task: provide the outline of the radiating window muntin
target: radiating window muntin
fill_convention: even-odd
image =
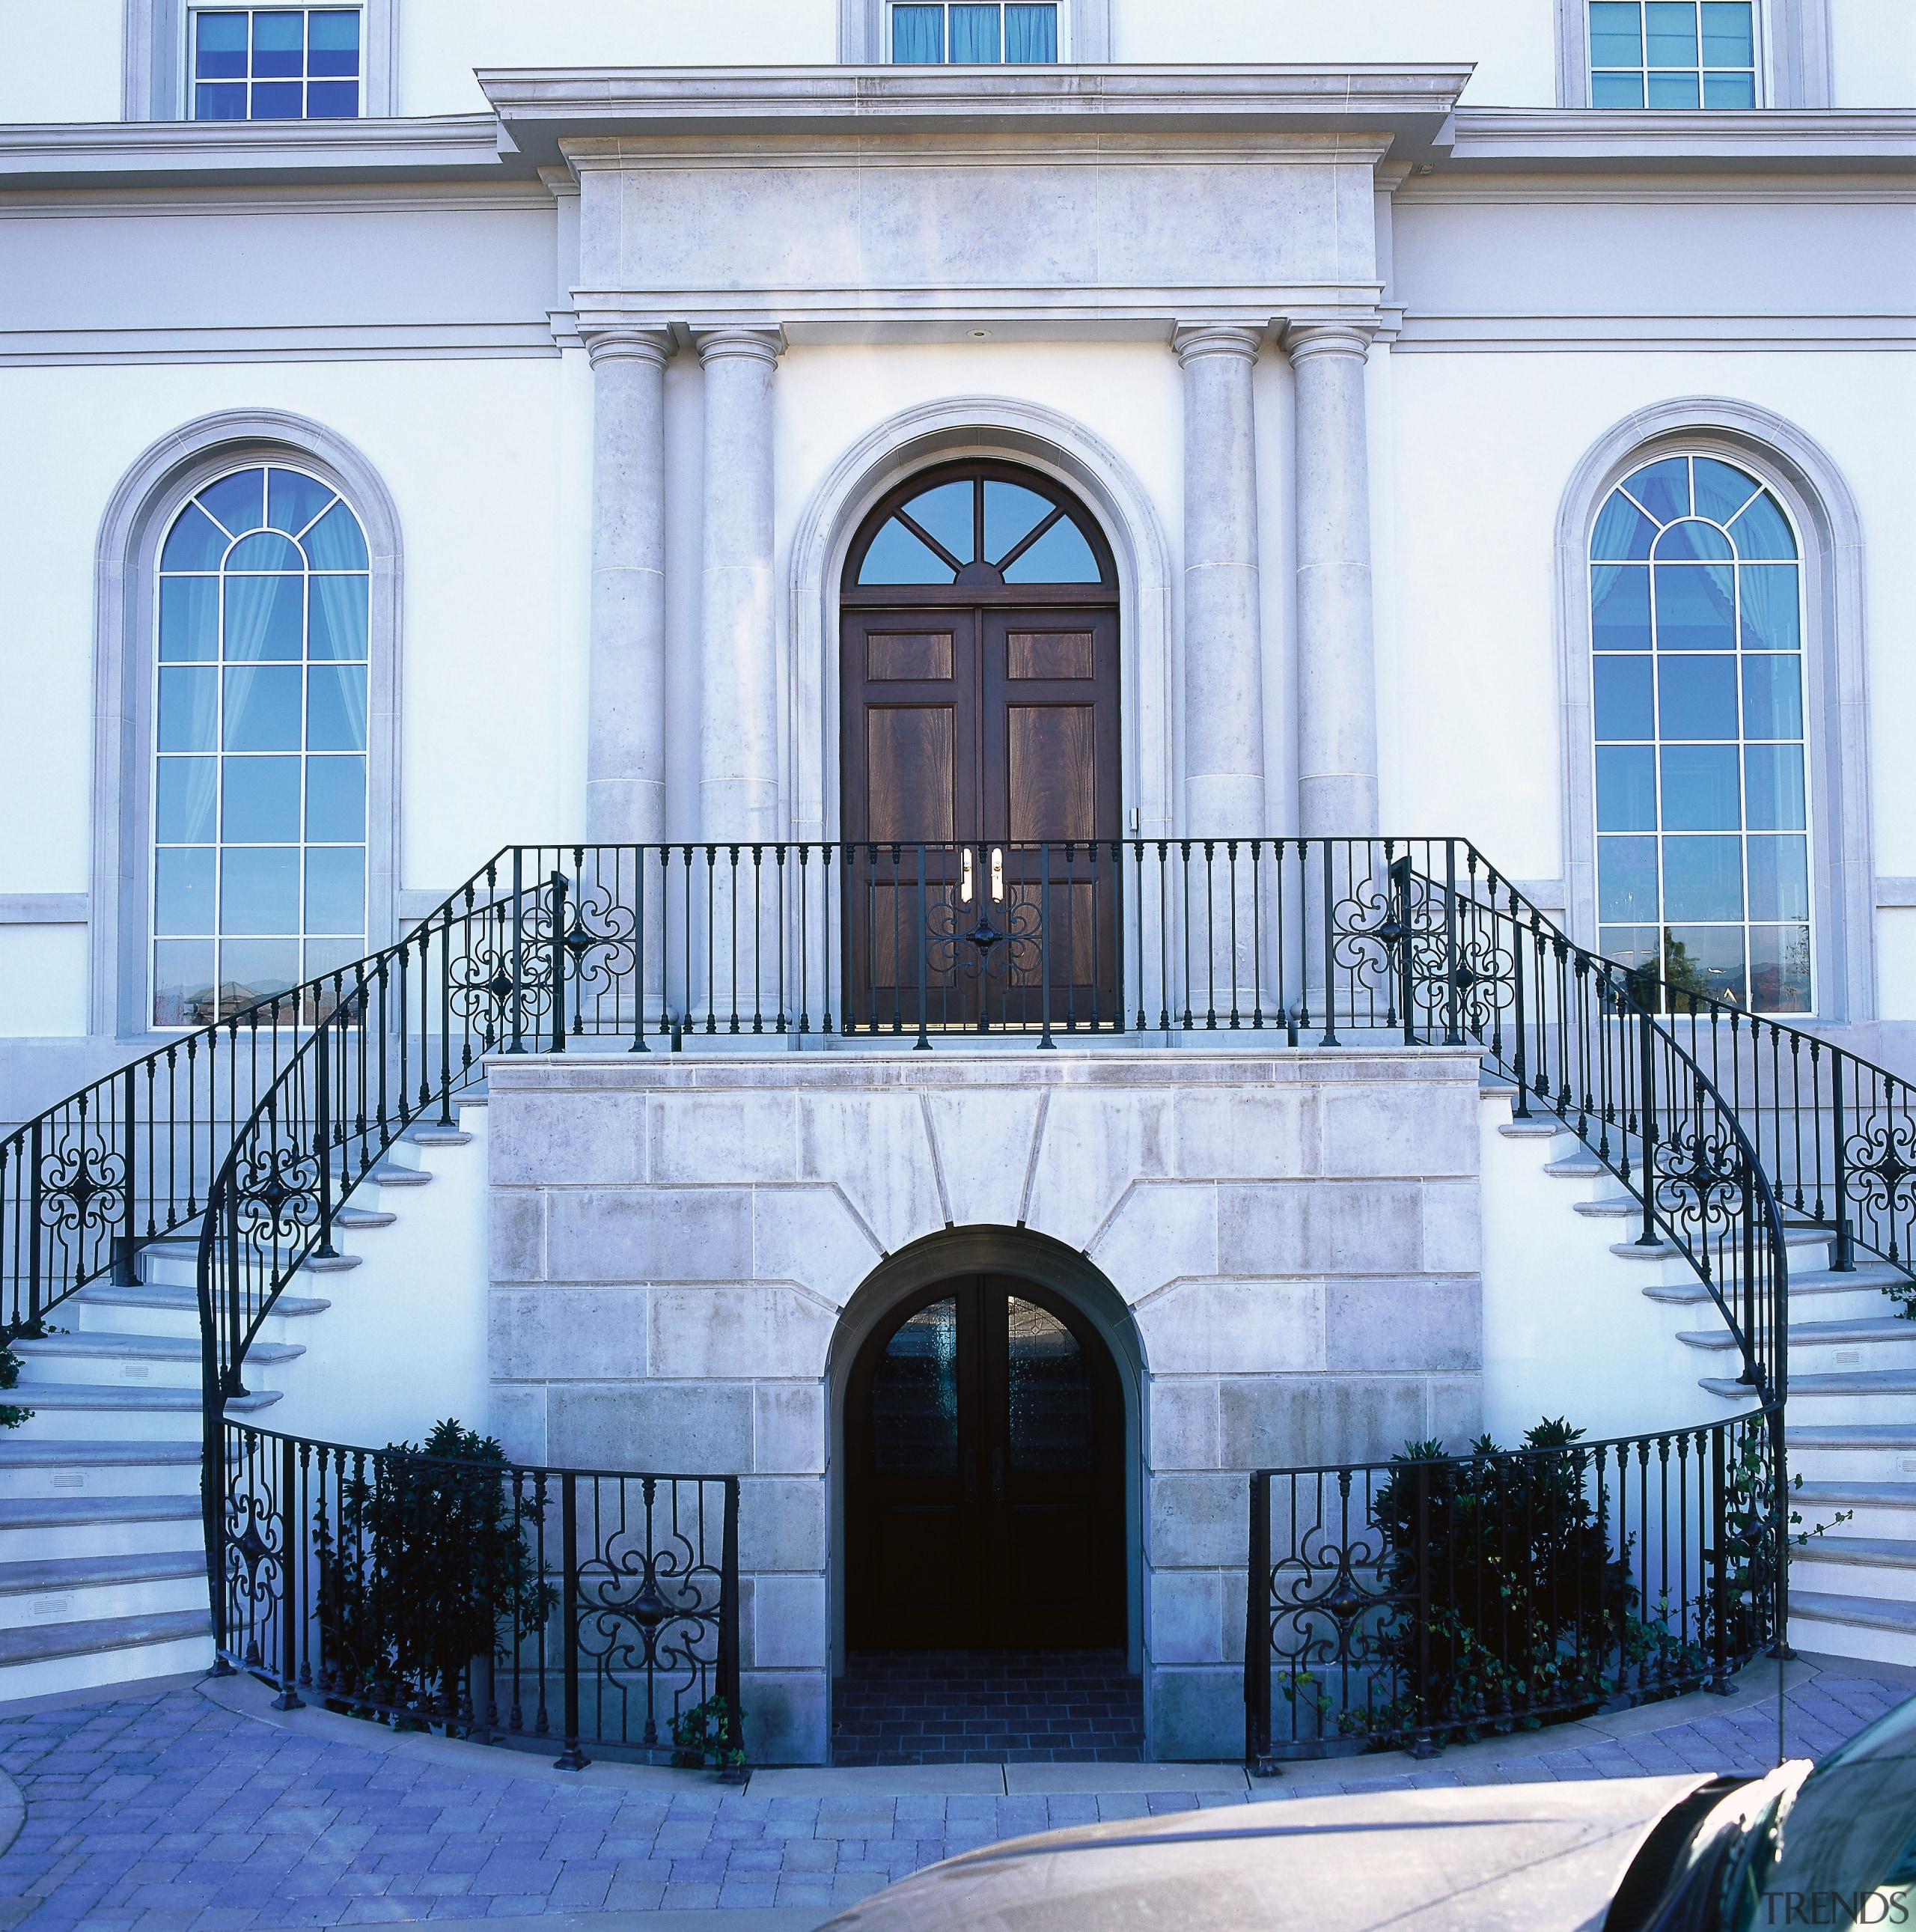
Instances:
[[[1717,110],[1752,109],[1758,104],[1755,0],[1589,0],[1588,20],[1591,106],[1598,109]]]
[[[1087,536],[1063,502],[1027,484],[995,476],[970,476],[935,482],[904,501],[872,536],[857,567],[858,586],[1102,584],[1104,570]]]
[[[1668,456],[1638,468],[1609,495],[1597,518],[1591,548],[1600,950],[1672,983],[1775,1014],[1814,1011],[1801,572],[1796,535],[1777,496],[1754,476],[1717,458]]]
[[[891,7],[890,42],[892,62],[898,64],[1052,64],[1059,60],[1059,7],[1055,4],[969,4],[967,0],[952,0],[952,4],[921,4],[921,0],[895,0]]]
[[[199,488],[172,520],[161,550],[154,602],[151,1021],[160,1028],[202,1024],[364,955],[370,562],[355,513],[325,481],[290,466],[256,464],[223,474]]]
[[[313,7],[196,9],[190,16],[188,53],[192,118],[196,120],[282,120],[356,118],[361,111],[363,19],[359,8]]]

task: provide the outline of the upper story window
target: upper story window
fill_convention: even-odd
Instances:
[[[1754,0],[1591,0],[1589,8],[1591,104],[1595,109],[1751,109],[1757,104]]]
[[[218,120],[355,118],[361,112],[362,14],[357,7],[196,10],[191,15],[190,48],[193,118]]]
[[[359,519],[327,482],[293,468],[256,465],[217,478],[179,512],[163,543],[157,576],[152,873],[152,1022],[160,1027],[203,1024],[358,958],[366,951],[369,556]]]
[[[907,0],[895,0],[891,8],[891,59],[898,64],[1055,64],[1059,59],[1059,7],[1054,4],[907,4]]]
[[[1814,1011],[1801,576],[1796,536],[1777,499],[1755,476],[1712,457],[1675,455],[1639,467],[1612,492],[1597,518],[1591,548],[1600,948],[1608,956],[1687,989],[1776,1014]]]

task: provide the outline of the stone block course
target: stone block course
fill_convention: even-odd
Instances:
[[[652,1188],[639,1189],[553,1190],[548,1197],[547,1274],[551,1280],[577,1281],[727,1281],[751,1279],[751,1196],[745,1187]]]

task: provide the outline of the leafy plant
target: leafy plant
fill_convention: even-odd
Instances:
[[[709,1759],[728,1771],[742,1768],[746,1759],[742,1742],[744,1708],[733,1712],[729,1701],[723,1694],[717,1694],[680,1712],[672,1720],[673,1764],[679,1768],[700,1768]]]
[[[14,1337],[0,1329],[0,1391],[10,1391],[17,1386],[23,1365],[10,1344]],[[29,1408],[18,1404],[0,1402],[0,1428],[16,1428],[30,1419],[34,1412]]]
[[[540,1628],[556,1602],[555,1592],[538,1574],[526,1532],[542,1512],[539,1493],[520,1493],[507,1477],[501,1445],[448,1419],[436,1425],[421,1445],[395,1444],[339,1482],[335,1522],[323,1504],[316,1514],[315,1542],[319,1575],[318,1617],[325,1660],[341,1689],[379,1704],[419,1705],[448,1722],[459,1715],[458,1683],[472,1658],[496,1654],[504,1625],[514,1640]]]
[[[1544,1717],[1587,1714],[1615,1688],[1603,1672],[1606,1652],[1621,1660],[1655,1653],[1654,1628],[1634,1617],[1637,1596],[1624,1561],[1612,1556],[1601,1503],[1588,1492],[1588,1453],[1574,1448],[1584,1432],[1547,1418],[1526,1433],[1525,1448],[1557,1454],[1513,1454],[1481,1436],[1466,1459],[1447,1460],[1441,1442],[1409,1443],[1377,1495],[1373,1516],[1387,1543],[1384,1580],[1399,1610],[1379,1634],[1378,1652],[1405,1691],[1367,1723],[1401,1736],[1429,1729],[1436,1738],[1536,1726]]]

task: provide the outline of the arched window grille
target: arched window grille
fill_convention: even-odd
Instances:
[[[1676,986],[1777,1014],[1815,1010],[1799,544],[1778,499],[1753,475],[1714,457],[1668,456],[1637,469],[1612,492],[1597,518],[1591,550],[1600,948],[1609,956],[1650,970]]]
[[[1063,496],[1040,492],[1036,476],[1018,482],[980,464],[907,496],[874,530],[849,578],[852,587],[960,585],[968,588],[1103,584],[1108,577],[1091,542]]]
[[[151,1018],[158,1027],[199,1025],[363,955],[366,946],[366,836],[369,586],[367,546],[358,517],[330,484],[296,468],[255,464],[203,485],[174,519],[160,551],[155,612]]]

